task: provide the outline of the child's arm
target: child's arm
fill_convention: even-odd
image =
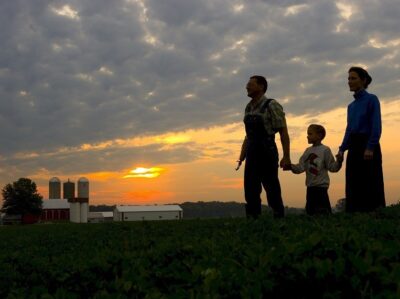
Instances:
[[[305,170],[305,151],[301,157],[298,164],[292,164],[290,165],[292,173],[297,174],[303,173]]]
[[[343,160],[338,157],[336,161],[329,147],[327,149],[324,156],[326,168],[331,172],[337,172],[341,169]]]

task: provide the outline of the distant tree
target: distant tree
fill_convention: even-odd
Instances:
[[[345,208],[346,198],[341,198],[343,199],[339,199],[337,202],[335,207],[336,211],[340,212],[344,212],[345,210]]]
[[[3,205],[1,211],[9,215],[27,215],[25,214],[39,215],[41,214],[42,206],[42,201],[43,197],[37,192],[37,187],[35,183],[28,178],[21,178],[17,181],[13,182],[13,184],[6,184],[2,190],[3,201]]]

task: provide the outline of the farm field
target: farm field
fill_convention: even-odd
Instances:
[[[383,298],[400,298],[400,205],[396,205],[372,214],[337,214],[327,217],[310,217],[303,215],[290,215],[283,219],[274,220],[268,213],[256,221],[243,218],[205,219],[173,221],[88,224],[43,224],[20,226],[0,226],[0,298]]]

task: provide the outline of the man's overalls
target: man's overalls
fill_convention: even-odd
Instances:
[[[262,185],[266,191],[268,204],[273,210],[274,217],[284,217],[284,208],[281,194],[281,190],[278,175],[278,153],[275,141],[275,135],[269,135],[264,126],[264,114],[271,100],[267,99],[263,104],[259,112],[255,114],[250,114],[246,113],[244,120],[246,132],[247,140],[246,160],[245,167],[244,183],[246,206],[246,216],[257,218],[261,213],[261,200],[260,196],[262,191]]]

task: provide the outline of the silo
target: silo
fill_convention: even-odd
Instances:
[[[83,223],[87,223],[88,221],[88,204],[87,202],[84,202],[80,203],[80,222]]]
[[[70,199],[75,197],[75,185],[74,183],[69,181],[69,179],[68,178],[68,182],[64,182],[63,187],[64,195],[64,199]]]
[[[80,177],[78,181],[78,196],[77,196],[80,203],[80,222],[83,223],[87,223],[88,219],[88,209],[89,189],[89,182],[87,178],[83,177]]]
[[[80,177],[78,181],[78,198],[89,198],[89,182],[87,178],[83,177]]]
[[[76,223],[80,223],[80,217],[81,219],[80,212],[80,203],[78,202],[70,202],[70,221]]]
[[[50,179],[49,184],[49,199],[60,199],[61,197],[61,182],[58,177],[54,177]]]

